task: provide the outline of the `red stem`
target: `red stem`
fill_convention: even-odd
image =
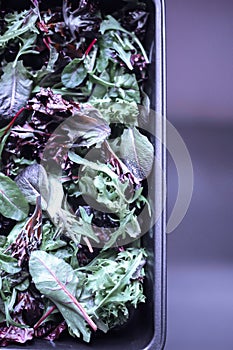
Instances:
[[[87,56],[96,42],[97,42],[97,41],[96,37],[90,44],[86,50],[85,52],[85,56]]]
[[[47,49],[50,51],[49,40],[47,40],[44,36],[43,41]]]
[[[41,263],[41,265],[45,265],[44,266],[49,272],[52,276],[56,282],[65,293],[77,307],[81,313],[83,317],[92,329],[95,331],[97,330],[97,326],[96,325],[92,320],[83,307],[72,294],[66,287],[57,277],[50,269],[46,264],[45,262],[38,258],[38,259]]]
[[[40,319],[34,326],[35,327],[33,327],[35,331],[47,317],[56,309],[56,306],[52,306]]]
[[[29,109],[26,107],[22,107],[15,115],[11,121],[8,125],[4,133],[4,136],[12,126],[13,125],[15,121],[18,117],[23,111]]]

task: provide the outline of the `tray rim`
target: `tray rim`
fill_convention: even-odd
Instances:
[[[160,196],[159,201],[162,209],[162,213],[155,226],[155,230],[154,249],[155,253],[154,270],[155,277],[156,279],[154,285],[154,335],[150,342],[143,350],[161,350],[164,348],[166,340],[167,316],[167,259],[166,224],[166,171],[167,167],[166,160],[166,47],[165,4],[165,0],[152,0],[155,7],[155,71],[156,75],[155,98],[155,110],[157,115],[161,117],[155,123],[156,135],[159,135],[159,140],[156,141],[156,149],[159,154],[157,169],[155,169],[155,173],[160,174],[156,185],[158,191],[158,185]],[[161,174],[161,169],[163,169],[163,173]]]

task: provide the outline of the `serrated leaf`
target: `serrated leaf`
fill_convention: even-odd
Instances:
[[[89,102],[100,111],[104,118],[105,119],[110,123],[121,123],[133,126],[138,124],[137,119],[139,112],[138,107],[135,101],[128,102],[128,101],[121,99],[116,99],[116,101],[112,101],[110,98],[106,99],[100,99],[94,98]]]
[[[86,266],[78,269],[78,277],[82,272],[86,272],[86,280],[82,283],[86,286],[81,295],[81,300],[89,301],[92,313],[96,315],[97,323],[99,319],[104,327],[105,324],[105,331],[114,326],[121,324],[121,321],[126,321],[129,315],[127,307],[132,304],[135,308],[139,302],[143,302],[145,299],[142,288],[142,279],[144,276],[145,252],[141,249],[129,248],[122,252],[117,253],[113,250],[109,250],[101,253]]]
[[[38,29],[35,26],[36,21],[38,17],[38,11],[36,8],[32,10],[26,10],[19,13],[16,12],[8,14],[5,18],[5,20],[7,24],[8,29],[7,30],[4,34],[0,36],[0,47],[4,47],[4,46],[8,41],[16,38],[29,31],[33,32],[38,33]]]
[[[26,218],[28,214],[29,210],[29,206],[28,203],[20,190],[14,181],[7,176],[2,173],[0,173],[0,213],[4,216],[15,220],[20,221]]]

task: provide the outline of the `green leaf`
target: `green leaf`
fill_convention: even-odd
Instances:
[[[65,241],[58,239],[54,240],[53,238],[55,234],[55,226],[53,225],[48,221],[47,221],[43,224],[42,229],[42,242],[40,248],[42,250],[47,251],[45,252],[55,251],[59,249],[67,246],[67,244]]]
[[[20,221],[27,217],[29,211],[29,207],[28,203],[20,190],[14,181],[2,173],[0,173],[0,213],[4,216],[15,220]]]
[[[145,253],[143,249],[129,248],[124,251],[118,253],[114,250],[109,250],[101,253],[86,266],[78,269],[76,274],[81,277],[82,277],[84,271],[86,274],[86,278],[83,282],[84,288],[81,294],[81,299],[90,305],[91,309],[90,311],[95,315],[97,324],[102,323],[103,327],[105,324],[105,331],[126,321],[129,315],[128,308],[130,304],[136,307],[138,303],[146,301],[143,294],[142,283],[144,275]]]
[[[10,274],[14,274],[20,272],[21,270],[21,269],[18,265],[17,259],[13,258],[10,256],[1,252],[0,253],[0,269],[5,271],[6,272]]]
[[[1,165],[1,160],[2,152],[4,148],[5,144],[10,133],[10,130],[8,130],[8,124],[6,127],[0,130],[0,137],[2,137],[2,139],[0,143],[0,163]],[[3,134],[2,132],[3,130]]]
[[[119,43],[115,42],[113,42],[113,48],[117,53],[119,57],[126,65],[130,70],[133,70],[133,67],[131,63],[131,52],[126,52],[123,47]]]
[[[96,326],[87,314],[75,297],[76,291],[78,284],[78,279],[71,266],[62,260],[50,254],[40,251],[33,251],[29,261],[29,271],[38,290],[55,304],[63,316],[67,323],[71,333],[79,338],[81,333],[85,341],[90,342],[90,330],[88,329],[86,321],[96,330]]]
[[[15,12],[13,13],[7,14],[7,16],[5,16],[5,21],[7,22],[7,26],[8,28],[4,34],[0,36],[0,48],[5,46],[5,45],[8,41],[16,38],[29,31],[36,33],[39,33],[35,25],[36,21],[38,17],[38,11],[35,7],[35,9],[25,10],[20,13]]]
[[[137,80],[135,74],[121,74],[120,72],[119,76],[117,73],[115,77],[114,76],[115,85],[119,87],[117,91],[117,96],[122,99],[127,101],[132,102],[140,103],[141,101],[139,88]],[[115,96],[116,91],[113,91],[113,96]],[[111,97],[111,93],[110,91],[110,95]]]
[[[24,220],[19,222],[12,228],[12,229],[8,235],[7,238],[6,246],[8,247],[9,246],[14,242],[15,242],[15,241],[19,234],[21,232],[27,221],[27,219]]]
[[[77,147],[83,147],[81,146],[89,147],[102,142],[110,135],[111,130],[108,124],[97,109],[94,108],[89,105],[84,105],[81,111],[76,111],[73,116],[69,118],[57,128],[55,136],[57,136],[59,142],[59,136],[62,135],[64,140],[64,134],[67,135],[66,146],[68,148],[72,147],[73,143]],[[64,147],[64,141],[63,144]]]
[[[112,33],[111,32],[103,34],[98,42],[99,50],[98,58],[96,61],[96,68],[99,73],[105,72],[106,69],[111,58],[111,54],[112,50],[111,51],[112,39]]]
[[[137,119],[139,113],[137,105],[135,101],[129,102],[125,100],[121,99],[116,99],[116,101],[112,101],[110,98],[104,99],[97,99],[94,98],[90,100],[90,102],[93,106],[99,110],[108,123],[120,123],[133,126],[138,124]]]
[[[93,170],[103,172],[107,174],[110,178],[118,179],[118,176],[105,164],[97,163],[90,161],[87,159],[83,158],[80,156],[71,151],[69,151],[68,154],[69,158],[74,162],[80,165],[88,166],[89,167]]]
[[[88,72],[83,59],[76,58],[70,62],[64,69],[62,73],[61,78],[63,85],[68,88],[75,88],[81,84],[86,77]]]
[[[131,37],[131,41],[132,39],[137,45],[140,49],[145,59],[146,63],[149,63],[149,60],[145,51],[141,43],[134,33],[129,32],[121,26],[119,22],[113,17],[110,15],[108,15],[106,19],[103,21],[102,22],[100,27],[100,31],[102,35],[106,32],[110,30],[120,31],[121,32],[125,33]]]
[[[100,26],[100,33],[103,35],[106,31],[111,30],[118,30],[122,31],[127,32],[127,30],[125,30],[115,18],[110,15],[108,15],[104,21],[103,20]]]
[[[10,119],[11,116],[13,116],[26,104],[31,92],[32,86],[32,80],[27,78],[27,71],[24,67],[22,61],[18,61],[15,67],[12,61],[8,63],[3,69],[4,74],[2,76],[0,80],[0,110],[1,118],[6,119]]]
[[[154,157],[154,151],[153,146],[150,142],[147,137],[143,135],[135,128],[125,129],[120,139],[120,146],[119,151],[117,154],[122,160],[134,175],[140,180],[146,178],[150,173],[153,165]]]
[[[137,238],[141,231],[137,218],[131,205],[134,202],[140,206],[141,202],[143,202],[144,198],[141,194],[141,190],[133,191],[128,180],[121,182],[117,174],[114,173],[106,164],[96,163],[83,158],[72,152],[68,152],[69,157],[72,161],[85,166],[79,181],[80,189],[83,195],[88,195],[89,200],[94,198],[95,206],[98,202],[102,211],[107,211],[118,216],[114,220],[119,223],[119,227],[111,231],[109,239],[106,243],[105,241],[104,250],[114,245],[117,240],[121,235],[124,240],[127,235],[133,238]]]
[[[21,37],[20,36],[21,41],[19,45],[19,50],[16,57],[14,61],[14,66],[15,66],[17,62],[22,55],[29,54],[39,54],[39,52],[32,49],[34,48],[37,36],[36,34],[31,35],[27,33],[27,34]]]
[[[42,196],[41,201],[42,209],[46,209],[49,196],[49,184],[47,174],[43,166],[36,163],[28,166],[19,173],[15,179],[15,181],[25,197],[30,204],[35,205],[36,203],[36,198],[40,195]]]

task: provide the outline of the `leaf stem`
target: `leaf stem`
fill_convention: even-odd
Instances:
[[[15,115],[11,121],[8,125],[4,133],[4,135],[7,133],[14,123],[15,121],[18,117],[23,111],[29,109],[26,107],[22,107]]]
[[[34,330],[38,329],[39,327],[46,318],[56,309],[56,306],[55,305],[51,307],[39,320],[34,326],[34,328],[33,326]]]
[[[87,56],[96,42],[97,42],[97,39],[96,38],[94,39],[93,40],[88,47],[85,52],[85,56]]]
[[[90,253],[93,253],[93,249],[89,240],[87,237],[83,237],[83,239],[87,245],[88,248]]]
[[[66,287],[57,277],[50,269],[45,263],[45,262],[38,258],[41,263],[49,272],[52,276],[56,282],[64,292],[72,301],[76,306],[82,315],[85,320],[94,331],[98,330],[97,329],[97,326],[92,320],[83,307],[78,301]]]

